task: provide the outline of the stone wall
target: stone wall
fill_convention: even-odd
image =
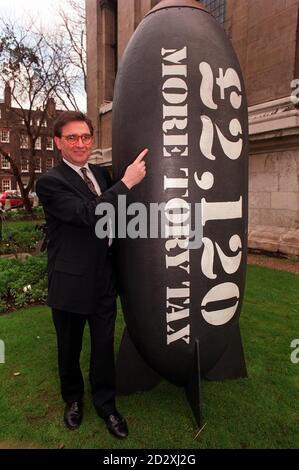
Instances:
[[[299,150],[291,150],[283,152],[275,152],[260,154],[250,155],[249,174],[249,247],[291,256],[299,256],[299,179],[298,175],[299,165]]]
[[[281,99],[255,106],[249,108],[249,124],[251,148],[249,162],[249,247],[295,257],[299,257],[299,111],[289,96]]]
[[[249,106],[288,96],[291,82],[295,78],[295,63],[299,45],[298,28],[298,22],[299,0],[227,0],[227,30],[239,58],[246,84]]]

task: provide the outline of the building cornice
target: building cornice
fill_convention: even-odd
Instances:
[[[112,148],[108,148],[100,149],[102,148],[98,148],[93,150],[89,158],[89,162],[95,164],[102,166],[106,166],[111,167],[112,165]]]
[[[249,126],[250,148],[251,153],[262,153],[266,151],[282,151],[299,148],[299,110],[295,105],[290,96],[284,98],[249,107]]]
[[[102,115],[108,113],[112,111],[113,103],[114,102],[110,101],[108,102],[102,103],[99,108],[99,114]]]
[[[287,97],[281,99],[272,101],[249,107],[249,134],[253,135],[271,131],[294,128],[299,127],[299,110],[291,100],[291,97]]]

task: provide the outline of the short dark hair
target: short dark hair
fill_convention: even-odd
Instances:
[[[78,121],[84,121],[88,126],[91,134],[92,136],[94,131],[93,126],[91,120],[83,113],[79,111],[65,111],[61,113],[60,113],[56,120],[55,121],[53,127],[53,133],[55,137],[59,137],[59,139],[62,135],[62,128],[67,124],[71,122]]]

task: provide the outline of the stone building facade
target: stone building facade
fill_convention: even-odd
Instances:
[[[299,256],[299,0],[204,0],[202,1],[222,24],[233,44],[239,58],[245,81],[248,96],[250,144],[249,171],[250,175],[249,188],[249,247],[293,257]],[[96,127],[96,146],[93,157],[96,162],[107,166],[111,166],[111,119],[113,99],[113,90],[118,63],[131,36],[144,15],[160,1],[158,0],[86,0],[88,41],[88,112]]]
[[[4,92],[4,96],[0,101],[0,192],[11,190],[18,190],[17,181],[13,174],[9,160],[1,153],[1,149],[13,158],[14,161],[21,170],[21,177],[25,186],[29,180],[29,162],[31,153],[29,139],[23,119],[23,112],[28,114],[28,110],[13,107],[10,85],[6,84]],[[36,179],[43,173],[50,169],[57,163],[59,156],[54,144],[52,132],[53,128],[53,122],[57,116],[57,111],[55,103],[53,99],[49,99],[47,105],[45,112],[41,110],[31,110],[31,126],[36,129],[40,127],[40,133],[35,143],[36,154],[35,161],[35,169]]]

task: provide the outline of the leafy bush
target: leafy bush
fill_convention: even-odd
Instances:
[[[41,239],[43,235],[41,231],[37,228],[40,224],[39,222],[30,220],[32,221],[23,221],[9,222],[5,221],[2,225],[2,240],[0,244],[0,254],[4,254],[26,252],[32,252],[35,250],[38,243]]]
[[[32,220],[37,220],[42,219],[44,218],[44,214],[42,206],[39,206],[32,209],[32,213],[27,212],[24,208],[20,208],[6,211],[2,213],[2,217],[7,221],[11,221]]]
[[[30,256],[23,260],[19,259],[0,258],[0,313],[9,308],[28,306],[34,303],[45,303],[47,296],[47,258],[45,253],[35,256]]]

